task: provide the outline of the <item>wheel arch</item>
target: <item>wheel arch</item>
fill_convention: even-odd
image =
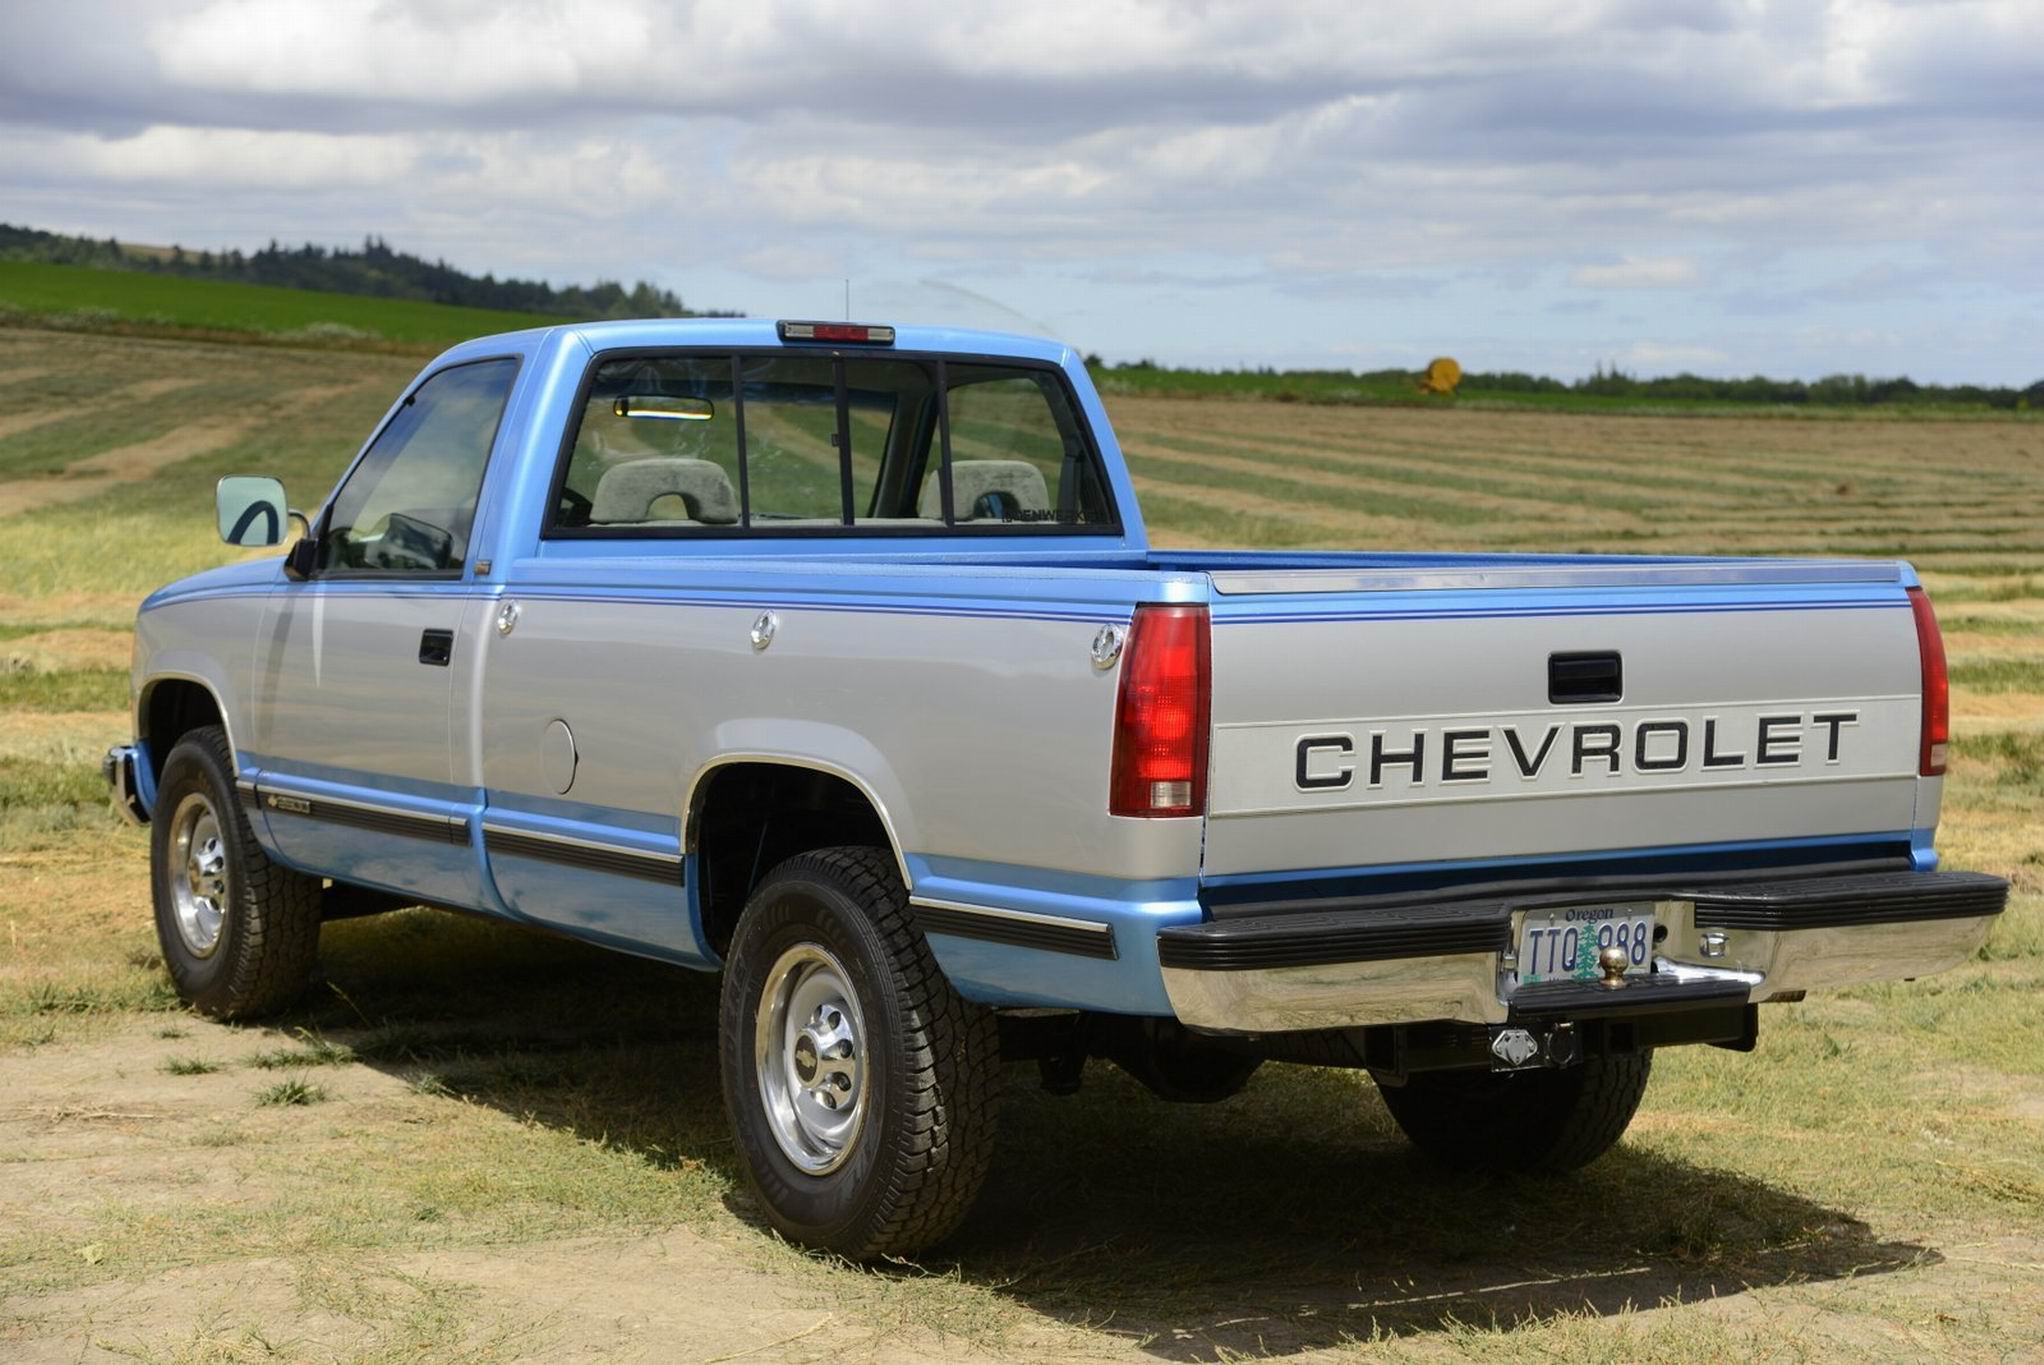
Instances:
[[[696,882],[697,911],[703,943],[721,957],[751,890],[772,866],[798,853],[844,844],[884,845],[905,888],[912,886],[912,876],[889,804],[859,772],[825,759],[771,751],[723,753],[696,770],[684,795],[682,826],[684,852]]]
[[[198,674],[178,671],[156,671],[142,683],[136,699],[135,730],[148,771],[150,792],[152,796],[169,752],[186,733],[206,725],[219,725],[225,731],[230,758],[238,771],[239,751],[234,738],[233,724],[216,683]]]

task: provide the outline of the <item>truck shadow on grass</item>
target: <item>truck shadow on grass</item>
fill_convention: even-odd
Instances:
[[[1880,1240],[1856,1217],[1735,1171],[1701,1167],[1628,1143],[1584,1172],[1553,1179],[1457,1176],[1424,1162],[1404,1143],[1366,1076],[1266,1065],[1240,1097],[1202,1108],[1161,1102],[1108,1063],[1094,1061],[1076,1098],[1043,1094],[1031,1066],[1010,1070],[999,1153],[983,1197],[961,1234],[900,1277],[945,1274],[1049,1318],[1114,1334],[1163,1359],[1189,1361],[1312,1350],[1359,1339],[1496,1328],[1738,1294],[1750,1288],[1864,1277],[1941,1260],[1929,1246]],[[483,922],[414,912],[327,927],[322,944],[328,982],[287,1024],[351,1045],[359,1061],[667,1167],[705,1165],[729,1177],[731,1211],[765,1230],[736,1170],[722,1109],[715,1038],[717,980]]]

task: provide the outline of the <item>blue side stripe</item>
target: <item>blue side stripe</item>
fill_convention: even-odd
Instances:
[[[681,607],[736,608],[979,619],[1035,620],[1090,623],[1127,622],[1130,618],[1130,604],[1104,605],[1096,609],[1054,610],[1049,608],[976,606],[920,601],[844,601],[799,597],[772,597],[756,592],[712,596],[636,593],[562,592],[513,586],[477,589],[451,584],[445,587],[427,589],[377,585],[322,585],[322,592],[395,597],[420,596],[451,600],[488,599],[511,594],[523,601],[550,601]],[[269,595],[268,589],[254,593],[237,590],[208,590],[160,600],[158,605],[227,598],[263,598]]]

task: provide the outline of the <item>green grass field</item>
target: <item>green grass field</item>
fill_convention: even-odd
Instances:
[[[446,344],[481,334],[560,324],[563,318],[390,299],[31,262],[0,261],[0,318],[85,330],[148,329],[252,334],[273,339],[322,342],[359,340],[419,345]]]
[[[2012,1360],[2044,1355],[2044,442],[2027,422],[1775,422],[1111,397],[1157,539],[1164,544],[1908,554],[1926,571],[1949,633],[1958,731],[1941,840],[1950,864],[2012,876],[2019,895],[1978,960],[1934,980],[1833,993],[1766,1010],[1757,1053],[1667,1052],[1627,1142],[1581,1175],[1557,1181],[1452,1178],[1413,1158],[1364,1078],[1267,1066],[1243,1096],[1206,1109],[1166,1105],[1102,1062],[1077,1098],[1053,1099],[1017,1068],[988,1196],[960,1239],[920,1264],[863,1269],[794,1251],[762,1230],[734,1170],[717,1088],[714,980],[487,923],[418,910],[326,927],[321,984],[298,1010],[264,1027],[222,1027],[179,1010],[153,946],[143,839],[107,814],[95,763],[119,736],[133,606],[158,583],[230,557],[214,538],[209,489],[222,472],[274,472],[303,505],[318,499],[417,362],[369,352],[0,328],[0,1358],[480,1360],[516,1357],[1238,1360],[1265,1356],[1596,1361],[1854,1358]]]

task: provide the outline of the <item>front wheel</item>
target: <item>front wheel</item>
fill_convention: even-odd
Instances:
[[[1387,1108],[1411,1141],[1427,1155],[1451,1167],[1552,1173],[1574,1170],[1596,1159],[1616,1144],[1633,1118],[1651,1073],[1650,1051],[1589,1058],[1573,1068],[1511,1072],[1457,1071],[1414,1074],[1398,1085],[1379,1085]]]
[[[156,927],[164,961],[182,1000],[205,1013],[223,1019],[246,1018],[278,1010],[298,995],[309,980],[316,960],[321,919],[321,883],[271,861],[258,843],[236,798],[232,756],[220,726],[193,729],[172,748],[163,765],[151,826],[151,868]]]
[[[999,1070],[998,1033],[992,1014],[961,999],[946,981],[909,917],[904,889],[885,850],[839,847],[798,855],[773,870],[755,891],[734,932],[721,998],[720,1045],[724,1094],[739,1156],[770,1223],[793,1241],[858,1258],[909,1254],[940,1241],[964,1219],[992,1158]]]

